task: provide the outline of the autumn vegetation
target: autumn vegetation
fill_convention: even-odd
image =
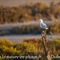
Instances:
[[[37,21],[38,19],[43,18],[43,20],[52,20],[53,24],[54,25],[48,26],[49,28],[47,32],[49,34],[55,34],[60,33],[60,23],[57,22],[56,19],[60,19],[60,3],[54,4],[56,3],[52,2],[51,1],[50,6],[48,6],[44,3],[38,3],[32,4],[28,4],[20,6],[10,7],[2,5],[0,7],[0,24],[4,24],[15,23],[25,22],[32,21]],[[8,30],[4,30],[0,29],[0,35],[11,34],[40,34],[41,32],[41,30],[39,26],[37,25],[33,26],[35,25],[31,26],[33,25],[29,25],[29,26],[15,27],[13,27],[10,31],[9,29],[9,33],[5,32]]]
[[[53,24],[54,25],[49,26],[51,25],[48,25],[49,29],[47,30],[47,34],[55,34],[60,33],[60,25],[56,20],[56,19],[60,19],[60,3],[55,4],[54,2],[51,2],[50,6],[48,6],[44,3],[29,4],[28,4],[21,6],[13,7],[9,7],[2,5],[0,7],[0,24],[5,24],[16,23],[25,22],[32,21],[36,21],[41,18],[43,18],[44,20],[48,19],[46,20],[52,20]],[[1,38],[3,39],[0,39],[0,60],[31,60],[29,59],[21,58],[16,59],[18,58],[8,58],[8,59],[5,57],[6,58],[1,58],[3,56],[27,56],[27,55],[34,56],[38,56],[39,54],[42,55],[44,54],[43,51],[44,48],[43,47],[41,39],[37,39],[33,38],[34,39],[25,39],[25,40],[21,42],[15,43],[12,42],[7,39]],[[40,29],[39,25],[32,25],[34,26],[30,25],[28,26],[13,27],[13,28],[9,30],[9,34],[40,34],[41,32],[41,27]],[[54,39],[53,41],[49,41],[47,42],[49,50],[51,55],[60,55],[60,39]],[[7,30],[0,30],[0,36],[2,32],[2,35],[5,35]],[[52,60],[60,60],[60,59],[56,59],[52,58]],[[46,58],[41,57],[43,58],[39,58],[43,60]],[[37,59],[31,59],[32,60],[39,60]]]
[[[44,3],[38,3],[32,4],[28,4],[21,6],[12,7],[8,7],[3,5],[0,6],[0,24],[5,24],[14,23],[25,22],[32,21],[36,21],[40,19],[41,18],[43,18],[43,20],[52,20],[53,24],[54,25],[49,26],[49,28],[47,32],[49,34],[55,34],[60,33],[60,26],[59,28],[60,23],[59,23],[55,20],[60,18],[60,3],[56,3],[56,5],[53,1],[52,3],[51,1],[50,6],[48,6]],[[38,25],[34,26],[31,25],[29,26],[15,27],[14,26],[11,30],[10,29],[8,34],[40,34],[41,32],[41,30],[39,26]],[[8,30],[2,30],[1,28],[0,33],[0,35],[4,35],[8,33],[5,32]]]
[[[0,57],[2,56],[5,56],[5,58],[0,58],[0,60],[11,60],[12,59],[12,60],[25,60],[24,58],[19,58],[17,59],[17,58],[6,58],[6,56],[27,56],[30,55],[30,56],[38,56],[38,55],[41,55],[42,56],[44,53],[43,52],[44,50],[43,50],[44,49],[42,43],[41,39],[35,39],[35,38],[32,38],[32,39],[26,39],[23,41],[22,42],[18,42],[18,43],[13,43],[7,39],[4,39],[4,38],[0,39]],[[52,41],[49,41],[47,43],[48,44],[48,47],[51,55],[60,55],[60,39],[56,39]],[[59,59],[55,59],[53,58],[53,60],[59,60]],[[38,60],[38,59],[31,59],[31,60]],[[39,58],[42,59],[42,58]],[[28,59],[28,60],[30,60]],[[26,59],[27,60],[27,59]]]
[[[29,25],[27,26],[15,27],[13,27],[10,31],[11,33],[16,34],[41,34],[41,30],[42,31],[39,25],[35,25],[31,26],[33,25]],[[47,34],[56,34],[60,33],[60,26],[56,24],[52,25],[47,27],[50,29],[47,30]]]
[[[59,19],[60,17],[60,3],[54,4],[56,3],[52,2],[51,1],[50,6],[48,6],[44,3],[28,4],[20,6],[12,7],[10,7],[2,5],[0,5],[0,24],[13,23],[23,22],[32,21],[39,20],[37,19],[41,18],[49,20],[50,19],[51,21],[51,17],[53,14],[54,18]],[[51,16],[50,17],[50,15],[51,15]]]
[[[8,29],[2,30],[4,29],[0,29],[0,35],[12,35],[13,34],[17,35],[30,34],[34,34],[32,35],[37,34],[41,34],[42,31],[39,25],[38,24],[36,25],[31,26],[33,25],[27,25],[23,26],[25,25],[21,26],[17,26],[7,30]],[[49,28],[46,33],[49,34],[56,34],[60,33],[60,24],[57,22],[52,25],[48,25],[48,29]]]

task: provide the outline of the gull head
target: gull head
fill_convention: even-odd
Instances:
[[[43,19],[39,19],[40,22],[43,22]]]

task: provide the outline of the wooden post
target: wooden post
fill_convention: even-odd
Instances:
[[[48,50],[46,37],[46,30],[43,30],[42,33],[42,42],[44,50],[44,55],[46,59],[47,60],[51,60],[50,54]]]

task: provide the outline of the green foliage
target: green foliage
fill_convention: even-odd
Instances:
[[[50,41],[48,42],[48,46],[51,48],[48,48],[52,51],[50,52],[56,55],[60,55],[60,50],[59,52],[60,48],[60,39],[56,39],[52,41]]]
[[[0,57],[2,55],[6,55],[4,56],[9,55],[18,55],[20,52],[15,48],[13,46],[12,42],[8,41],[10,40],[5,39],[1,39],[0,42]]]
[[[18,43],[15,47],[18,49],[16,50],[21,50],[21,52],[23,55],[27,55],[31,54],[32,56],[32,53],[37,53],[38,51],[36,47],[33,45],[35,44],[24,42],[20,43]]]
[[[3,56],[1,55],[6,56],[24,56],[29,55],[34,56],[40,54],[38,53],[42,53],[43,55],[42,51],[43,53],[43,49],[42,40],[40,39],[27,39],[22,42],[17,43],[13,43],[6,39],[1,39],[0,42],[0,56]],[[48,41],[47,43],[48,43],[49,52],[50,51],[52,55],[60,55],[60,39],[56,39],[52,41]],[[1,60],[11,60],[9,59],[0,59]],[[55,60],[54,58],[53,60]],[[8,43],[9,43],[9,44],[8,45]],[[7,44],[7,45],[6,46],[6,44]]]
[[[11,42],[7,39],[2,38],[1,40],[0,38],[0,46],[4,45],[8,47],[12,47],[13,46],[12,42]]]

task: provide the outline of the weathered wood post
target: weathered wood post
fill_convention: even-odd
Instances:
[[[42,42],[44,50],[44,55],[46,59],[47,60],[51,60],[50,54],[48,50],[47,42],[46,37],[46,30],[42,30]]]
[[[39,19],[40,23],[40,27],[42,30],[42,42],[44,50],[44,56],[46,60],[51,60],[49,51],[48,50],[46,37],[46,30],[48,29],[47,25],[43,22],[43,19]],[[43,60],[44,60],[44,59],[43,58]]]

